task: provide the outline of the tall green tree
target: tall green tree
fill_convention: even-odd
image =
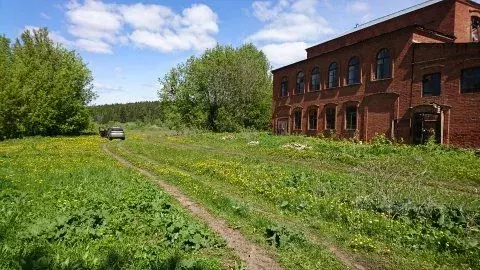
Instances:
[[[270,65],[264,53],[251,44],[246,44],[237,48],[218,45],[214,48],[207,51],[199,57],[192,57],[185,63],[181,64],[174,68],[160,80],[162,86],[159,93],[163,115],[166,122],[177,118],[185,125],[209,129],[215,131],[235,131],[245,128],[266,129],[269,123],[271,106],[272,80],[270,72]]]
[[[55,43],[49,38],[47,28],[30,31],[26,30],[13,46],[7,45],[11,61],[9,75],[10,79],[6,87],[3,91],[2,99],[6,112],[0,125],[1,132],[4,138],[8,138],[35,135],[47,135],[74,134],[79,132],[88,126],[90,118],[86,106],[95,96],[93,90],[91,73],[81,58],[74,51],[70,51]],[[2,40],[2,52],[5,47]]]

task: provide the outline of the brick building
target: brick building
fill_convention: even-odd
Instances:
[[[281,133],[317,135],[321,134],[369,141],[379,133],[393,139],[401,139],[410,143],[422,143],[429,137],[434,137],[439,143],[470,147],[480,147],[480,4],[466,0],[432,0],[360,26],[341,36],[306,49],[308,58],[273,71],[273,112],[272,121],[274,132]]]

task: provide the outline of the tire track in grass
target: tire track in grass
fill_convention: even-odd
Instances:
[[[304,228],[308,239],[313,243],[318,246],[322,246],[326,248],[341,262],[349,269],[362,270],[370,269],[359,262],[350,254],[329,241],[317,236],[311,232],[306,228]],[[120,150],[130,153],[148,162],[153,164],[157,164],[158,162],[148,157],[141,154],[135,153],[126,148],[125,149],[125,145],[119,145]],[[259,213],[269,216],[275,216],[275,214],[268,212],[263,211],[265,210],[258,209],[250,205],[250,209]],[[191,172],[179,167],[172,165],[168,164],[168,166],[172,167],[184,173],[192,176]],[[381,269],[381,266],[374,266],[373,269]]]
[[[184,207],[191,213],[205,221],[208,226],[222,237],[227,242],[227,246],[233,249],[236,254],[246,263],[248,269],[255,270],[278,270],[282,269],[276,261],[270,257],[264,249],[250,242],[241,234],[237,231],[229,227],[225,221],[216,218],[202,206],[196,203],[191,199],[180,191],[178,188],[163,181],[153,174],[146,170],[135,166],[131,163],[123,158],[110,151],[105,143],[101,149],[123,165],[138,171],[152,180],[160,187],[172,196]]]

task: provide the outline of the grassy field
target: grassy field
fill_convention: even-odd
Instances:
[[[28,268],[34,265],[49,269],[176,269],[242,269],[241,262],[205,224],[191,216],[148,179],[116,162],[101,150],[101,144],[108,143],[108,149],[174,185],[251,240],[267,249],[285,269],[345,269],[345,259],[371,269],[480,269],[480,159],[470,151],[445,148],[432,145],[416,147],[391,145],[381,140],[369,145],[293,136],[272,136],[266,133],[248,133],[228,134],[194,133],[179,136],[165,131],[148,128],[127,131],[127,140],[109,142],[95,136],[64,138],[35,138],[0,142],[0,269]]]
[[[201,222],[190,216],[167,195],[146,178],[131,170],[123,167],[103,152],[100,147],[105,141],[96,136],[86,136],[73,138],[35,138],[0,142],[0,269],[210,269],[223,269],[234,268],[239,261],[225,245],[223,241]]]
[[[109,143],[109,149],[175,185],[254,241],[275,252],[278,261],[287,269],[341,269],[345,267],[330,250],[341,250],[344,256],[368,268],[383,269],[480,269],[480,159],[471,151],[451,149],[432,145],[415,147],[390,145],[382,140],[370,145],[366,145],[293,136],[279,137],[261,133],[219,134],[203,133],[178,136],[147,129],[130,132],[126,141]]]

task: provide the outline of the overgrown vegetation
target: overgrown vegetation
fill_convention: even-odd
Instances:
[[[0,35],[0,139],[37,135],[77,134],[88,126],[90,119],[86,106],[94,97],[91,84],[92,78],[91,73],[80,57],[74,51],[70,51],[53,42],[48,36],[48,31],[45,28],[31,31],[25,30],[12,46],[6,37]]]
[[[97,137],[86,136],[74,138],[33,138],[0,142],[0,269],[7,269],[220,269],[233,268],[236,260],[223,241],[202,223],[189,215],[147,179],[115,162],[100,149],[101,139]]]
[[[140,133],[131,133],[129,140],[110,145],[117,153],[173,183],[252,239],[276,250],[279,259],[287,269],[324,269],[343,268],[325,246],[332,245],[349,252],[352,258],[372,268],[409,269],[480,269],[480,160],[473,152],[429,144],[421,146],[396,145],[380,139],[369,145],[296,136],[272,136],[265,133],[214,134],[204,133],[175,136],[146,129]]]
[[[269,125],[271,114],[271,104],[272,80],[270,72],[270,66],[264,53],[251,44],[247,44],[236,48],[218,45],[214,48],[206,51],[199,57],[192,57],[184,63],[180,64],[159,80],[162,86],[159,92],[161,104],[161,116],[164,123],[171,129],[181,129],[185,127],[217,131],[237,131],[243,129],[266,129]]]

